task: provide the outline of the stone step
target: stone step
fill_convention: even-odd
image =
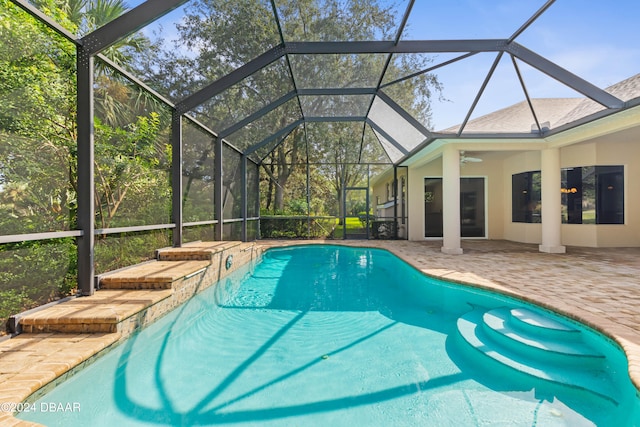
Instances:
[[[89,297],[83,297],[77,298],[39,310],[26,313],[18,319],[22,333],[48,333],[52,332],[73,333],[112,333],[117,332],[126,333],[138,327],[143,317],[145,322],[152,321],[153,317],[161,315],[150,310],[171,296],[174,291],[169,290],[101,290]]]
[[[164,314],[242,266],[259,258],[262,248],[252,243],[232,242],[196,242],[181,248],[174,248],[157,251],[173,259],[182,257],[187,259],[170,261],[162,260],[151,261],[103,274],[99,276],[97,290],[94,295],[71,299],[16,315],[12,320],[17,332],[51,332],[76,333],[121,332],[124,337],[143,324],[147,324]]]
[[[575,365],[585,368],[600,368],[604,362],[605,356],[579,340],[580,330],[575,330],[578,334],[578,339],[564,340],[553,334],[547,334],[548,329],[543,326],[546,322],[540,322],[540,326],[533,331],[529,329],[520,329],[517,322],[514,326],[512,319],[512,312],[509,308],[503,307],[485,312],[482,317],[482,324],[485,333],[495,341],[514,352],[524,354],[536,359],[554,364]],[[549,324],[554,320],[549,318]]]
[[[196,292],[198,287],[208,284],[208,280],[204,278],[209,269],[210,261],[151,261],[101,275],[99,279],[99,290],[90,296],[77,298],[21,315],[18,321],[22,332],[33,333],[57,332],[68,333],[79,333],[120,332],[126,334],[136,329],[143,323],[147,323],[167,312],[177,304]]]
[[[618,396],[615,389],[608,378],[602,371],[595,369],[583,369],[579,366],[572,367],[560,364],[554,364],[547,361],[542,361],[532,356],[514,351],[493,340],[485,331],[482,325],[483,321],[483,316],[486,310],[482,308],[477,308],[460,317],[457,322],[457,328],[458,336],[469,349],[474,350],[470,353],[475,357],[485,357],[505,367],[516,371],[534,380],[539,380],[553,385],[587,392],[617,404],[616,399],[612,396]]]
[[[108,273],[100,276],[99,281],[99,287],[103,289],[172,289],[184,280],[204,272],[210,265],[210,261],[153,261]]]
[[[251,249],[254,245],[253,243],[245,243],[238,241],[212,242],[202,241],[188,243],[178,248],[164,248],[156,251],[156,256],[159,261],[178,261],[191,260],[212,261],[218,255],[233,248],[240,249],[244,246]]]

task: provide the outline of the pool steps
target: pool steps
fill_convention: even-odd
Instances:
[[[603,370],[606,360],[605,356],[583,342],[582,333],[567,323],[561,322],[529,309],[501,307],[492,309],[477,307],[460,317],[457,322],[457,331],[462,344],[473,351],[467,353],[474,357],[487,358],[528,377],[558,386],[569,387],[589,392],[614,402],[615,390]]]
[[[542,315],[525,308],[514,308],[510,310],[511,317],[510,320],[520,329],[530,331],[536,334],[544,334],[544,336],[571,341],[578,341],[582,339],[580,331],[570,325]]]
[[[537,326],[535,332],[521,326],[531,324],[510,320],[516,318],[508,308],[500,308],[483,313],[482,325],[484,332],[495,341],[515,352],[523,353],[537,360],[566,365],[580,364],[581,367],[598,368],[602,366],[605,357],[582,342],[580,333],[577,329],[569,330],[563,330]],[[556,333],[563,331],[559,336],[547,336],[547,329]]]
[[[179,248],[167,248],[156,251],[156,260],[121,269],[100,275],[98,279],[99,289],[92,296],[76,298],[55,306],[22,315],[18,317],[19,332],[34,333],[120,333],[125,336],[160,317],[196,294],[210,286],[239,267],[258,258],[263,249],[253,243],[231,242],[194,242]]]
[[[37,393],[43,393],[84,366],[140,328],[152,322],[168,312],[179,304],[244,265],[258,259],[264,248],[253,243],[231,242],[194,242],[179,248],[170,248],[157,251],[157,260],[122,269],[102,275],[101,279],[114,274],[124,280],[126,274],[140,281],[142,289],[100,289],[91,296],[65,299],[12,317],[12,338],[0,342],[0,402],[21,402]],[[169,260],[183,263],[182,271],[179,275],[174,268],[171,288],[166,289],[150,288],[139,272],[152,266],[160,270],[167,270],[167,265],[159,262]],[[15,419],[11,411],[0,411],[0,426],[34,426],[39,425]],[[189,261],[207,261],[204,271],[198,262],[190,265]],[[233,258],[230,268],[225,268],[230,254]],[[152,275],[153,270],[145,270]],[[156,283],[164,282],[158,278]]]
[[[206,261],[179,261],[156,261],[139,265],[132,268],[122,270],[101,276],[99,280],[99,289],[175,289],[179,288],[182,281],[186,280],[196,274],[204,272],[210,263]]]

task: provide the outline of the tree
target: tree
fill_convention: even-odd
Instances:
[[[329,177],[329,185],[333,191],[334,201],[332,210],[341,220],[344,216],[344,202],[343,198],[345,188],[354,187],[367,187],[368,169],[367,164],[359,164],[360,150],[360,140],[362,136],[362,124],[356,123],[324,123],[309,127],[308,137],[311,145],[315,148],[316,156],[315,160],[322,164],[319,169],[325,176]]]
[[[7,0],[0,0],[0,233],[4,235],[70,230],[76,228],[77,157],[76,104],[76,46]],[[98,119],[96,133],[96,153],[98,158],[107,151],[114,164],[97,164],[97,176],[117,191],[96,193],[97,200],[111,200],[98,218],[112,221],[116,212],[125,209],[153,214],[158,210],[158,204],[149,203],[151,189],[165,205],[169,193],[167,182],[161,183],[157,169],[167,170],[167,149],[161,138],[168,121],[163,115],[154,116],[148,103],[131,103],[131,84],[123,88],[124,79],[108,88],[100,79],[108,73],[98,70],[97,95],[118,93],[129,107],[126,118],[121,113],[114,114],[109,127]],[[74,239],[56,239],[51,241],[31,241],[0,246],[0,318],[67,293],[75,286],[76,256]],[[72,33],[90,31],[124,11],[124,3],[100,0],[91,2],[38,0],[34,4]],[[144,38],[134,35],[109,49],[108,54],[117,62],[129,60],[133,49],[143,48]],[[134,180],[126,191],[112,179],[118,169],[122,178]],[[135,203],[125,204],[125,193],[130,200],[134,196]],[[106,188],[97,183],[96,189]],[[23,265],[31,266],[27,272]],[[168,222],[163,218],[158,223]]]
[[[8,1],[2,0],[3,6],[0,10],[0,163],[2,167],[0,178],[0,204],[7,214],[0,215],[0,224],[3,234],[66,230],[74,225],[75,185],[75,166],[73,161],[75,153],[75,57],[73,45],[21,11]],[[52,13],[62,19],[62,12],[51,5]]]
[[[155,195],[159,193],[165,196],[170,196],[167,180],[157,173],[158,169],[168,171],[167,154],[170,149],[159,137],[161,120],[159,113],[153,112],[146,116],[139,116],[136,121],[125,128],[114,128],[103,124],[99,119],[95,119],[95,138],[105,142],[96,146],[96,156],[100,161],[95,169],[96,179],[96,200],[97,218],[100,228],[109,228],[126,200],[129,200],[129,204],[135,203],[120,225],[127,225],[131,215],[137,215],[150,209],[144,209],[140,202],[154,207],[153,211],[160,213],[168,213],[167,207],[158,206],[157,202],[161,197]],[[168,220],[167,216],[162,216],[151,219],[146,218],[149,223],[161,223]]]
[[[0,0],[0,234],[5,235],[69,230],[75,226],[75,74],[75,46],[6,0]],[[8,316],[58,296],[67,294],[75,285],[76,262],[73,239],[58,239],[54,241],[32,241],[0,245],[0,323],[2,327]],[[54,1],[46,4],[50,15],[67,27],[74,27]]]
[[[300,150],[304,145],[304,129],[299,127],[293,130],[275,149],[270,152],[268,162],[263,162],[261,166],[266,171],[268,178],[268,192],[266,195],[266,209],[275,213],[281,213],[285,211],[285,206],[286,190],[289,179],[296,171],[298,165],[302,163],[303,159],[300,154]]]
[[[171,64],[145,68],[145,80],[158,83],[165,82],[165,90],[179,98],[198,89],[240,67],[281,42],[271,4],[261,0],[197,0],[188,5],[184,19],[177,25],[179,36],[173,52],[156,53]],[[275,2],[284,40],[308,40],[313,41],[393,39],[399,18],[392,7],[378,0],[344,2],[337,0],[290,0]],[[330,130],[339,130],[339,135],[308,141],[306,128],[295,129],[282,141],[274,141],[266,146],[274,151],[260,156],[268,155],[262,167],[267,177],[265,205],[272,211],[283,211],[287,185],[297,185],[290,181],[297,162],[306,162],[307,143],[309,152],[333,154],[321,160],[338,166],[332,171],[325,168],[323,172],[332,174],[336,193],[340,194],[344,182],[358,181],[357,173],[350,171],[344,161],[388,161],[378,144],[362,143],[363,128],[335,125]],[[213,130],[221,131],[269,104],[294,88],[286,59],[281,59],[258,71],[197,108],[194,113]],[[388,55],[292,55],[288,60],[297,78],[296,87],[342,88],[375,86]],[[300,118],[303,112],[296,101],[292,101],[226,138],[241,149],[245,149]],[[408,81],[385,88],[385,92],[398,101],[428,127],[429,123],[428,99],[438,87],[437,79],[427,74],[421,74]],[[330,115],[334,110],[345,111],[345,115],[359,110],[364,115],[370,102],[357,97],[318,96],[304,98],[302,107],[306,114]],[[404,76],[423,68],[429,61],[428,56],[406,55],[390,61],[388,74]],[[180,58],[175,52],[182,46],[192,50],[190,54]],[[170,69],[176,69],[180,76],[170,75]],[[179,83],[179,76],[187,80]]]

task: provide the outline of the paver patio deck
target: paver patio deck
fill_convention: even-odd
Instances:
[[[266,248],[296,244],[323,243],[375,247],[389,250],[426,274],[497,291],[536,303],[587,324],[612,338],[623,347],[629,360],[629,370],[632,381],[640,390],[640,248],[567,248],[567,254],[548,254],[538,252],[537,246],[503,241],[469,240],[462,243],[464,255],[447,255],[440,252],[441,241],[412,242],[406,241],[315,241],[261,241],[257,244]],[[42,334],[23,334],[0,343],[0,403],[10,402],[19,403],[45,384],[119,340],[120,333],[68,334]],[[94,297],[101,302],[95,305],[95,310],[123,310],[122,301],[115,300],[114,308],[105,308],[107,292],[112,292],[121,296],[128,292],[140,291],[98,291]],[[81,297],[74,303],[84,319],[91,318],[93,309]],[[0,412],[0,425],[33,425],[16,419],[9,413]]]

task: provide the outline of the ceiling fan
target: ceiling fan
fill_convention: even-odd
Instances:
[[[465,155],[465,151],[460,151],[460,162],[461,164],[470,163],[476,163],[484,161],[482,160],[484,159],[473,157],[469,157]]]

